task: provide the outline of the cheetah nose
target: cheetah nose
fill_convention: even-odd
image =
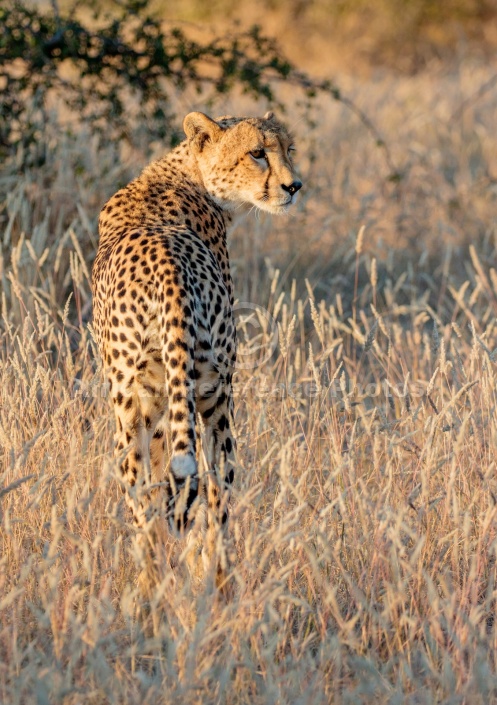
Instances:
[[[301,181],[295,180],[297,181],[292,182],[288,187],[286,184],[281,184],[282,188],[292,196],[301,189],[302,185]]]

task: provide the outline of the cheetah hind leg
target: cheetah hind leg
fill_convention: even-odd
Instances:
[[[209,573],[209,567],[210,561],[205,561],[205,548],[208,531],[208,518],[207,497],[209,468],[212,468],[214,450],[212,437],[208,440],[209,433],[205,429],[199,414],[197,425],[197,458],[200,484],[199,493],[199,498],[195,512],[193,525],[186,538],[186,546],[180,559],[186,562],[193,589],[197,591],[205,586],[205,580]]]
[[[139,570],[138,585],[143,596],[146,597],[152,585],[157,583],[157,567],[155,561],[156,530],[158,514],[154,500],[156,492],[151,488],[150,467],[150,434],[138,420],[139,414],[135,398],[134,403],[125,413],[122,407],[115,406],[117,429],[114,453],[119,462],[122,486],[127,504],[132,513],[135,530],[133,541],[133,553],[136,566]]]
[[[231,396],[230,381],[226,382],[226,395],[221,394],[218,400],[217,408],[211,418],[210,427],[213,439],[213,461],[209,475],[207,498],[208,502],[208,524],[206,540],[203,550],[203,557],[205,563],[215,569],[216,584],[228,598],[233,586],[233,581],[229,581],[230,559],[230,544],[231,538],[227,532],[229,505],[232,484],[234,479],[235,459],[235,440],[232,434],[230,423],[231,417]]]

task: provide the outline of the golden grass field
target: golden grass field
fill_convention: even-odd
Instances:
[[[102,203],[145,164],[145,156],[88,135],[82,127],[66,137],[53,125],[46,125],[40,142],[46,153],[45,165],[21,171],[15,163],[4,164],[0,177],[1,202],[0,453],[1,460],[0,703],[7,705],[167,705],[482,704],[497,702],[496,552],[497,548],[496,412],[497,300],[497,146],[495,89],[470,103],[453,118],[461,103],[495,74],[495,67],[468,60],[408,77],[379,73],[364,82],[344,76],[339,84],[379,127],[402,179],[391,181],[383,152],[355,117],[340,104],[321,99],[311,114],[316,124],[311,130],[298,106],[285,117],[296,133],[304,186],[298,208],[290,218],[250,217],[239,225],[230,244],[238,301],[263,307],[277,324],[278,344],[268,358],[273,332],[264,316],[239,323],[241,359],[261,354],[262,364],[236,372],[237,469],[230,520],[231,598],[225,599],[209,584],[192,583],[182,557],[185,543],[164,533],[163,559],[145,609],[137,587],[138,570],[130,518],[125,508],[112,451],[114,422],[90,330],[90,270],[97,246],[97,216]],[[233,100],[219,106],[219,114],[266,110]],[[202,107],[185,96],[178,111]]]

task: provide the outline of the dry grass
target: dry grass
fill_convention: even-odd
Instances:
[[[495,598],[497,533],[496,422],[497,275],[495,271],[496,139],[494,119],[497,100],[490,94],[455,123],[448,119],[461,100],[489,76],[489,69],[462,64],[451,73],[399,80],[387,77],[350,89],[383,130],[404,180],[389,184],[382,155],[360,125],[338,105],[322,107],[313,131],[296,121],[306,190],[298,214],[286,220],[252,219],[239,227],[231,244],[239,299],[264,306],[279,325],[279,343],[273,355],[256,369],[238,371],[236,405],[239,457],[231,517],[233,596],[226,602],[209,585],[192,587],[181,558],[183,542],[165,537],[164,561],[147,609],[140,608],[132,534],[112,458],[113,423],[87,322],[90,310],[88,271],[96,249],[96,217],[102,201],[139,169],[115,147],[90,140],[82,131],[67,140],[46,125],[47,161],[42,167],[22,174],[8,164],[1,175],[3,252],[0,378],[1,535],[0,608],[0,702],[12,704],[303,703],[482,703],[497,702]],[[270,340],[264,321],[241,332],[242,354]]]

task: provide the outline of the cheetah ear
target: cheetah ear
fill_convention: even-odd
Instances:
[[[215,142],[220,136],[222,129],[216,122],[203,113],[199,112],[190,112],[185,118],[183,124],[183,128],[188,140],[196,146],[198,151],[202,151],[206,143],[210,141]]]
[[[271,121],[275,119],[275,116],[273,112],[271,111],[267,111],[263,117],[264,120]]]

